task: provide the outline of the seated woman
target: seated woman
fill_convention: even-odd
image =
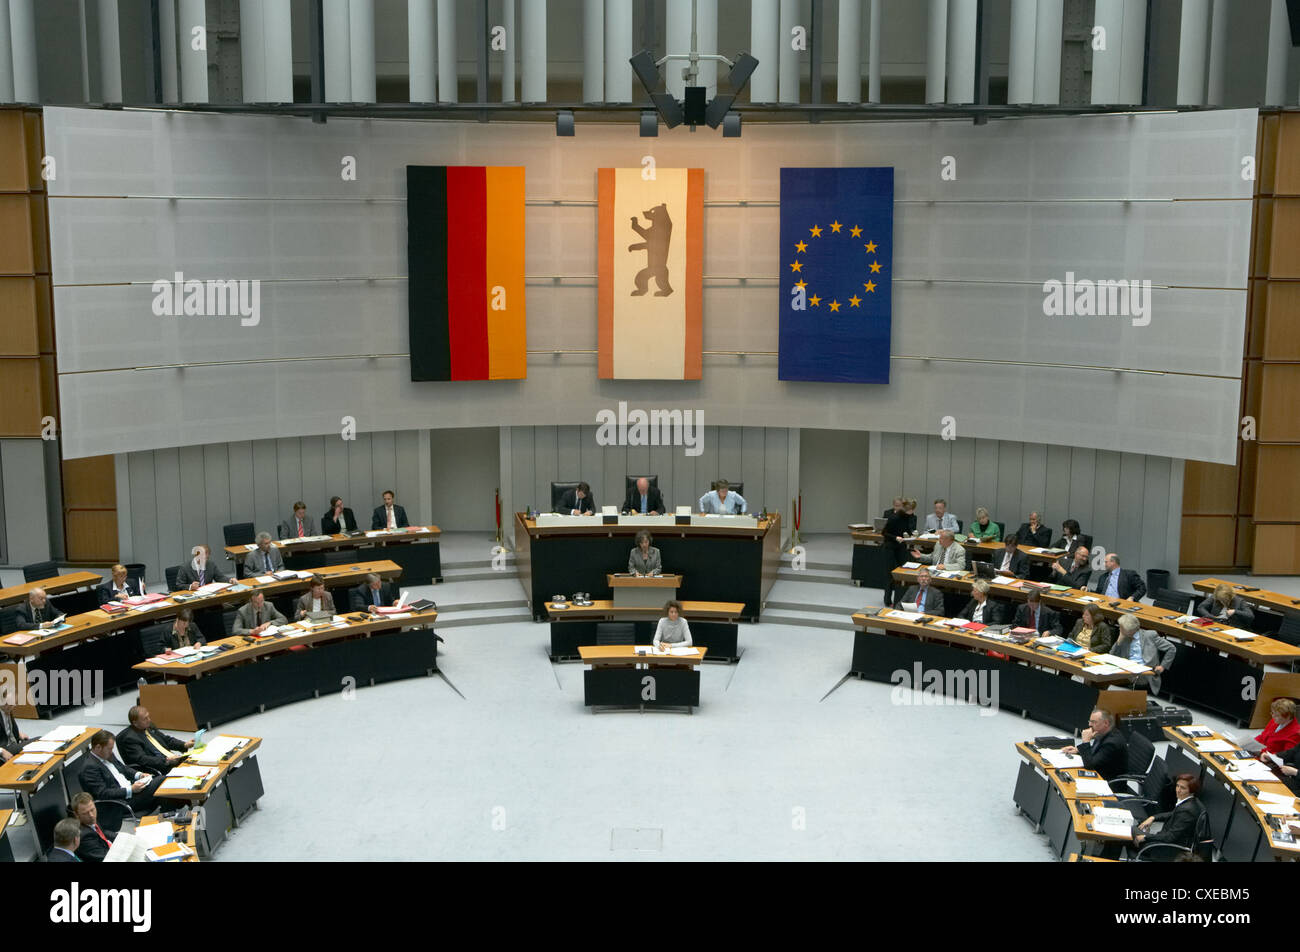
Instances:
[[[173,621],[171,628],[161,634],[161,642],[164,648],[168,650],[205,644],[206,640],[193,621],[193,611],[189,608],[182,608]]]
[[[653,644],[660,650],[665,650],[674,646],[692,646],[693,642],[688,623],[684,618],[680,616],[681,607],[679,601],[671,600],[665,604],[665,617],[660,617],[653,639]]]
[[[1300,725],[1296,720],[1296,702],[1289,698],[1276,698],[1270,706],[1271,719],[1255,740],[1268,752],[1279,755],[1300,744]]]
[[[296,605],[295,620],[299,620],[314,612],[323,612],[335,613],[335,605],[331,594],[326,590],[324,580],[317,575],[311,578],[309,591],[298,599]]]
[[[1109,651],[1115,640],[1115,629],[1104,620],[1099,610],[1090,604],[1083,611],[1080,619],[1068,635],[1069,640],[1095,653],[1103,654]]]
[[[1235,596],[1230,586],[1226,584],[1219,584],[1213,592],[1195,606],[1195,616],[1205,618],[1211,618],[1238,627],[1249,627],[1254,621],[1253,612],[1244,602],[1240,596]]]
[[[995,522],[991,521],[988,510],[983,507],[978,507],[975,513],[975,521],[967,528],[967,532],[970,537],[980,542],[991,540],[998,541],[1000,537],[1000,526]]]
[[[652,545],[652,536],[648,531],[643,529],[636,534],[635,540],[636,544],[629,554],[628,565],[628,572],[638,576],[656,575],[662,573],[662,564],[660,550]]]
[[[1176,804],[1172,811],[1156,814],[1142,821],[1138,828],[1141,832],[1134,834],[1134,842],[1139,848],[1155,843],[1166,843],[1194,850],[1197,846],[1196,837],[1197,822],[1205,809],[1196,797],[1201,785],[1193,774],[1181,774],[1176,778],[1175,787]],[[1146,832],[1156,820],[1163,823],[1162,829],[1156,833]]]

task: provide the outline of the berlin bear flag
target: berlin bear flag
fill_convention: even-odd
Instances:
[[[641,169],[598,169],[599,221],[598,260],[598,378],[608,379],[700,379],[702,354],[702,277],[703,169],[656,169],[648,180]]]
[[[779,380],[888,383],[890,370],[893,177],[893,168],[785,168],[781,170],[780,223]]]

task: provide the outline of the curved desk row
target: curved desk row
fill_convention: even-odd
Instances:
[[[1028,742],[1016,744],[1016,748],[1022,759],[1013,796],[1016,807],[1035,827],[1035,831],[1046,835],[1055,856],[1059,859],[1071,854],[1088,860],[1115,859],[1123,845],[1132,843],[1132,835],[1094,830],[1093,813],[1098,807],[1116,808],[1119,798],[1112,793],[1080,793],[1080,782],[1103,782],[1097,772],[1080,768],[1054,768],[1045,760],[1036,746]]]
[[[280,551],[286,568],[297,570],[316,569],[349,557],[359,559],[364,557],[389,559],[401,566],[403,577],[408,585],[424,585],[441,582],[440,541],[441,529],[436,526],[413,526],[402,529],[366,531],[355,535],[339,534],[311,537],[302,541],[288,540],[271,542]],[[239,565],[251,551],[249,545],[232,545],[224,547],[227,558]]]
[[[896,567],[893,561],[893,555],[879,530],[849,527],[853,548],[851,571],[851,579],[860,586],[883,589],[887,587],[891,571]],[[1004,549],[1002,542],[981,542],[969,539],[961,543],[968,554],[989,561]],[[1063,551],[1036,551],[1039,547],[1021,545],[1017,547],[1035,567],[1048,567],[1062,555]],[[907,549],[915,548],[927,552],[933,550],[938,535],[930,537],[913,537],[903,540]]]

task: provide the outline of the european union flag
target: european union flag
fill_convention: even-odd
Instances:
[[[893,168],[783,168],[781,172],[779,380],[888,383],[890,370],[893,185]]]

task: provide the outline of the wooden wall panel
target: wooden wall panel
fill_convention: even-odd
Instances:
[[[78,562],[115,563],[119,560],[118,549],[119,541],[116,509],[91,511],[69,510],[64,513],[64,530],[68,561]]]
[[[36,437],[41,435],[42,404],[41,399],[41,358],[10,358],[0,361],[0,436],[15,437]]]
[[[1285,522],[1300,523],[1300,493],[1296,490],[1300,481],[1300,445],[1278,445],[1262,444],[1259,448],[1258,469],[1255,498],[1254,519],[1256,523]]]
[[[1256,195],[1271,195],[1274,191],[1277,174],[1277,149],[1280,125],[1280,115],[1275,113],[1260,116],[1258,142],[1256,152],[1257,161],[1256,170]]]
[[[29,160],[26,140],[27,135],[23,112],[16,110],[0,110],[0,191],[23,192],[29,190]]]
[[[1295,525],[1255,525],[1255,541],[1252,558],[1252,568],[1255,575],[1287,575],[1300,574],[1300,533]]]
[[[1285,282],[1263,283],[1267,290],[1265,295],[1264,320],[1260,344],[1260,356],[1268,360],[1300,360],[1300,284]]]
[[[1285,443],[1300,442],[1300,363],[1294,364],[1261,364],[1260,383],[1260,407],[1258,421],[1258,438],[1263,443]]]
[[[114,458],[109,456],[83,458],[64,461],[62,465],[64,500],[67,505],[77,507],[94,507],[103,508],[116,506],[116,483]]]
[[[1184,471],[1183,513],[1187,516],[1196,515],[1224,515],[1235,514],[1238,500],[1238,468],[1234,466],[1193,461],[1186,461]]]
[[[1290,113],[1284,113],[1276,117],[1277,124],[1265,143],[1272,155],[1272,167],[1269,171],[1273,194],[1295,196],[1300,195],[1300,117]]]
[[[0,274],[32,275],[36,270],[36,257],[33,249],[31,203],[28,194],[0,194]]]
[[[30,276],[0,276],[0,354],[14,356],[36,356],[40,351],[40,337],[38,330],[37,278]]]
[[[1267,265],[1269,278],[1300,278],[1300,198],[1279,198],[1272,199],[1272,223],[1268,239]]]
[[[1203,568],[1231,567],[1235,566],[1234,531],[1235,516],[1184,516],[1182,520],[1179,560],[1180,566]]]

